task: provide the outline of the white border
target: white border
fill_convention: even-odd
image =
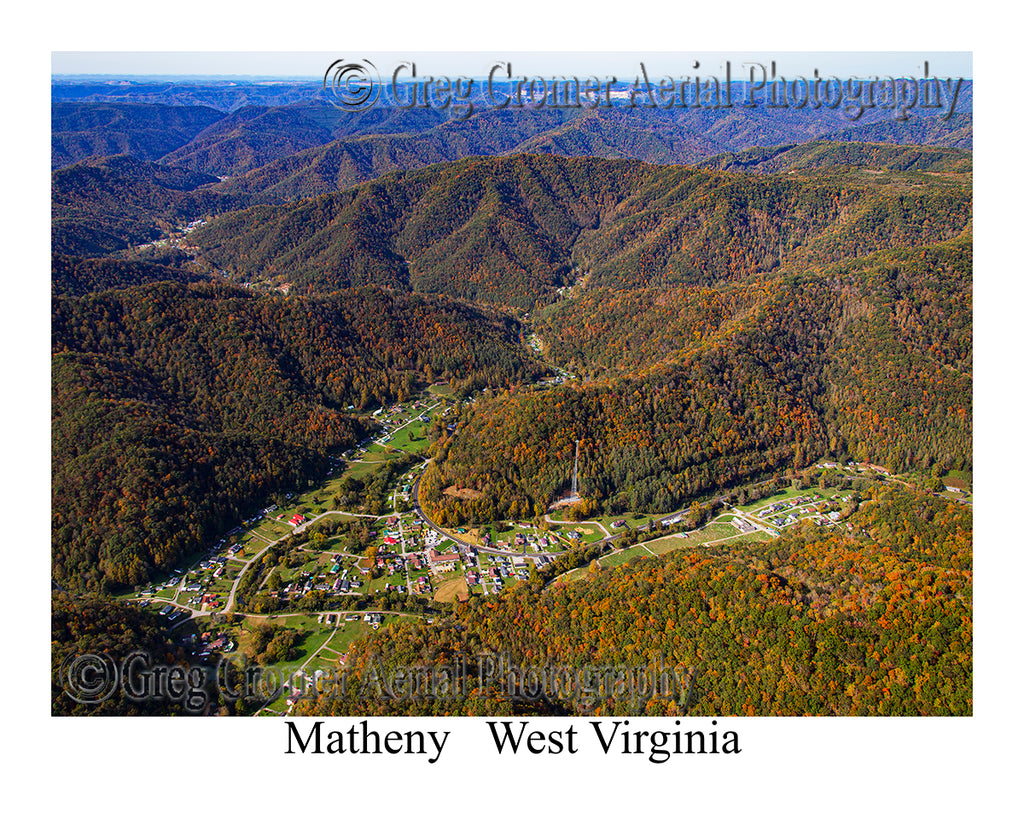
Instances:
[[[12,177],[4,201],[8,263],[6,314],[9,440],[6,498],[10,515],[8,586],[22,589],[8,606],[9,668],[6,703],[15,714],[6,739],[18,758],[8,780],[32,805],[87,815],[132,812],[158,816],[252,808],[271,811],[446,815],[467,810],[493,815],[596,811],[600,817],[660,808],[675,813],[798,815],[805,813],[956,816],[998,814],[1019,802],[1009,794],[1015,704],[1009,697],[1020,655],[1010,633],[1012,584],[1020,575],[1019,534],[1004,521],[1016,514],[1012,466],[1019,461],[1018,320],[1020,263],[1008,253],[1008,237],[1016,237],[1019,150],[1015,145],[1016,78],[1010,20],[988,22],[977,9],[934,9],[874,2],[837,8],[810,2],[784,8],[760,5],[582,8],[475,3],[374,7],[143,6],[122,2],[102,4],[54,4],[30,11],[8,31],[22,32],[5,56],[8,99],[5,146]],[[442,764],[329,757],[285,757],[283,725],[275,720],[56,720],[49,717],[47,632],[48,600],[41,590],[49,575],[46,527],[49,507],[31,499],[48,498],[48,258],[48,92],[51,50],[382,50],[535,50],[684,51],[698,46],[706,50],[871,50],[974,51],[977,186],[976,333],[976,568],[975,717],[962,719],[736,719],[745,750],[739,757],[684,758],[660,765],[619,757],[500,759],[491,752],[480,720],[401,721],[402,729],[453,730]]]

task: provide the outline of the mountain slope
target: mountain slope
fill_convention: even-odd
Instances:
[[[308,293],[373,282],[472,299],[529,307],[536,299],[549,297],[565,280],[569,267],[569,250],[583,229],[597,227],[602,214],[638,180],[652,173],[647,166],[625,161],[617,163],[529,156],[494,159],[472,159],[384,177],[345,193],[324,196],[284,206],[256,208],[220,217],[194,233],[192,240],[213,265],[246,278],[289,281]]]
[[[138,160],[126,154],[85,161],[54,171],[51,176],[51,242],[53,252],[69,255],[92,256],[108,254],[156,239],[171,228],[179,227],[205,213],[227,210],[240,206],[238,201],[209,189],[217,177]]]
[[[972,517],[970,507],[887,486],[866,491],[862,508],[849,519],[854,534],[804,528],[767,542],[743,538],[697,548],[681,548],[661,557],[636,555],[616,569],[596,565],[570,582],[524,582],[497,597],[473,598],[442,619],[395,624],[353,641],[347,655],[348,686],[298,703],[298,715],[574,715],[578,716],[875,715],[968,715],[972,713]],[[426,668],[451,662],[458,657],[473,683],[462,697],[366,696],[375,683],[398,669]],[[630,684],[603,676],[608,668],[665,674],[660,685]],[[559,671],[528,683],[531,668]],[[498,656],[507,674],[486,661]],[[517,680],[514,668],[528,672]]]
[[[893,470],[964,468],[972,463],[972,416],[971,237],[968,233],[952,241],[905,250],[880,251],[868,257],[765,281],[727,282],[706,289],[687,286],[619,291],[593,290],[550,311],[536,327],[554,364],[577,371],[585,380],[538,392],[519,390],[480,400],[460,418],[459,433],[442,441],[421,484],[421,499],[435,518],[451,524],[534,515],[543,511],[569,479],[576,441],[580,441],[580,493],[607,515],[629,510],[668,513],[698,497],[789,467],[799,469],[826,455],[881,464]],[[476,498],[461,501],[446,488],[472,487]]]
[[[418,110],[410,112],[392,108],[376,108],[358,112],[346,112],[324,103],[304,104],[280,107],[246,106],[232,112],[187,144],[167,154],[162,160],[167,164],[224,177],[237,177],[269,163],[348,136],[371,133],[397,133],[422,131],[446,120],[444,112]]]
[[[906,247],[954,238],[971,220],[969,177],[963,173],[941,178],[922,173],[840,168],[797,176],[738,174],[649,165],[626,160],[568,159],[550,156],[518,155],[505,158],[476,158],[387,176],[348,191],[276,207],[263,207],[222,216],[196,232],[193,240],[212,264],[248,280],[288,281],[311,293],[368,282],[531,308],[537,300],[549,301],[574,266],[592,272],[595,286],[631,287],[683,282],[697,284],[769,274],[781,265],[831,263],[885,246]],[[921,153],[917,148],[898,148],[908,156]],[[817,150],[843,152],[842,145]]]
[[[845,167],[866,167],[883,170],[965,174],[972,171],[972,158],[969,152],[951,148],[928,146],[900,146],[883,143],[817,141],[794,145],[785,145],[772,148],[754,148],[741,152],[724,154],[695,163],[697,167],[734,172],[757,173],[777,173],[791,171],[816,171]]]
[[[219,186],[224,192],[248,194],[255,201],[274,203],[341,190],[388,173],[469,157],[537,153],[571,157],[630,158],[656,164],[697,164],[725,151],[823,139],[867,140],[877,124],[878,142],[959,144],[965,126],[960,119],[927,121],[917,118],[893,125],[887,120],[861,126],[862,130],[836,130],[848,122],[839,114],[825,111],[706,109],[660,110],[640,107],[595,110],[555,109],[521,110],[482,110],[465,120],[446,120],[424,130],[427,120],[412,120],[413,113],[371,127],[352,125],[349,135],[328,144],[315,143],[307,150],[286,156],[284,148],[273,151],[282,155],[271,162],[266,155],[248,147],[240,161],[194,163],[184,159],[215,134],[201,136],[196,142],[171,156],[166,161],[218,173],[215,167],[233,166],[236,175]],[[260,126],[245,144],[274,133],[274,127]],[[401,129],[402,133],[384,133],[386,124]],[[225,120],[210,131],[215,132],[228,127]]]
[[[153,161],[191,141],[198,134],[225,116],[222,112],[203,106],[179,106],[138,104],[55,102],[51,108],[51,168],[65,167],[87,158],[126,154],[130,154],[141,160]]]
[[[499,387],[536,375],[541,368],[526,360],[515,322],[449,300],[397,295],[369,289],[339,293],[327,299],[310,300],[261,296],[233,287],[160,283],[84,296],[53,299],[52,418],[53,565],[55,578],[65,587],[81,589],[142,582],[158,569],[170,569],[186,554],[211,540],[278,490],[325,470],[329,453],[352,446],[366,433],[363,423],[343,409],[351,404],[363,409],[393,399],[404,400],[414,387],[441,377]]]
[[[958,105],[958,112],[945,119],[938,117],[917,117],[909,119],[905,122],[889,119],[849,127],[820,137],[825,140],[847,141],[884,142],[899,144],[933,145],[968,150],[973,148],[973,114]]]
[[[123,288],[160,281],[171,281],[185,283],[206,281],[209,277],[184,268],[138,260],[120,260],[103,258],[93,259],[53,254],[51,264],[51,295],[81,295],[116,288]]]

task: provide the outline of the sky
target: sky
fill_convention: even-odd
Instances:
[[[732,77],[739,80],[749,69],[744,63],[770,64],[774,60],[780,76],[812,76],[816,68],[821,76],[860,77],[883,75],[923,77],[926,61],[930,76],[972,78],[972,52],[914,51],[835,52],[791,51],[594,51],[590,52],[452,51],[360,51],[352,49],[347,52],[248,52],[236,51],[166,52],[52,51],[51,70],[53,75],[110,75],[302,77],[321,80],[329,64],[341,58],[370,59],[384,75],[404,61],[416,62],[418,75],[483,76],[498,62],[512,63],[513,74],[546,76],[635,75],[642,61],[651,74],[679,76],[694,73],[694,62],[700,62],[699,70],[723,78],[727,61],[731,65]]]

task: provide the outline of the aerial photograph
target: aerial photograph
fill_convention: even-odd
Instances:
[[[969,717],[974,714],[973,585],[973,82],[971,52],[602,55],[352,52],[234,64],[228,52],[196,74],[194,54],[166,55],[159,65],[124,54],[53,52],[50,85],[51,716],[310,717],[502,717],[500,743],[521,743],[520,719],[594,717],[601,743],[654,754],[640,717],[665,718],[667,754],[738,752],[737,717]],[[406,752],[441,755],[436,736],[408,733]],[[306,726],[293,735],[299,748],[322,739]],[[367,722],[337,742],[367,743]]]

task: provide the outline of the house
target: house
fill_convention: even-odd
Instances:
[[[427,555],[428,562],[432,570],[440,572],[445,572],[453,570],[461,557],[456,553],[450,553],[440,554],[434,549],[430,549]]]

